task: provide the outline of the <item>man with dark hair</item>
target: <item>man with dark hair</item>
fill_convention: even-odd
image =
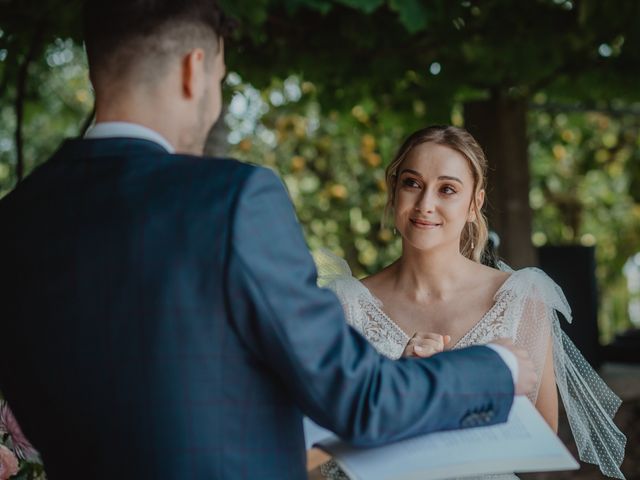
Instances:
[[[0,288],[3,311],[3,359],[0,363],[0,385],[28,437],[42,453],[49,479],[305,479],[302,413],[358,445],[376,445],[429,431],[495,423],[506,419],[514,394],[530,390],[535,380],[530,360],[508,343],[445,353],[426,359],[386,360],[345,323],[341,306],[332,292],[316,287],[316,272],[283,184],[269,170],[228,159],[200,158],[206,134],[220,113],[220,85],[225,73],[223,46],[226,21],[214,2],[202,0],[114,0],[87,4],[86,39],[91,75],[96,94],[96,124],[82,140],[70,140],[0,204],[0,223],[6,228],[0,244],[5,260]]]
[[[230,22],[210,0],[175,2],[159,0],[120,2],[96,0],[86,2],[84,32],[91,79],[96,95],[96,122],[125,121],[147,126],[167,139],[178,151],[197,155],[201,154],[209,129],[220,114],[221,100],[220,83],[225,74],[223,39],[230,29]],[[182,87],[183,95],[174,95]]]

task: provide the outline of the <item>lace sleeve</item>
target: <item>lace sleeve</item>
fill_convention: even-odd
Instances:
[[[603,474],[616,478],[624,478],[620,469],[624,456],[626,437],[613,422],[613,418],[622,402],[593,369],[561,328],[558,312],[568,321],[572,321],[571,310],[561,288],[539,269],[526,269],[520,272],[520,281],[514,283],[514,301],[509,316],[518,322],[514,332],[515,342],[527,349],[533,359],[540,379],[550,339],[553,350],[553,360],[556,382],[580,456],[582,461],[598,465]],[[539,386],[529,398],[535,403]]]
[[[347,323],[352,326],[370,342],[378,352],[392,359],[400,358],[409,339],[407,335],[394,323],[390,320],[382,310],[382,304],[360,281],[353,277],[350,269],[345,260],[338,257],[326,249],[321,249],[313,254],[319,274],[318,284],[333,291],[337,296],[343,307]]]
[[[358,289],[354,282],[358,284],[345,260],[337,256],[330,251],[324,248],[313,252],[313,256],[318,272],[318,285],[331,290],[336,294],[342,305],[347,323],[355,328],[362,333],[364,320],[364,313],[362,309],[355,293]]]
[[[322,248],[313,252],[313,256],[318,273],[318,285],[324,287],[338,279],[351,278],[352,274],[351,270],[346,261],[325,248]]]

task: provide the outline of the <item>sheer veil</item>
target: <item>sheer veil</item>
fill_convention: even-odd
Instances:
[[[509,294],[513,296],[504,315],[506,319],[515,319],[514,341],[529,351],[541,374],[549,342],[553,348],[553,357],[556,382],[579,454],[582,461],[598,465],[603,474],[616,478],[625,478],[620,469],[624,456],[626,438],[612,420],[622,401],[605,383],[590,365],[561,327],[558,312],[567,322],[572,323],[571,309],[561,288],[542,271],[536,268],[527,268],[517,272],[521,279],[512,283]],[[498,266],[502,271],[515,272],[501,261]],[[537,391],[529,397],[535,403]]]

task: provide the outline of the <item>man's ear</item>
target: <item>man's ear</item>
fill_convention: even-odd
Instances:
[[[205,76],[205,51],[199,47],[188,52],[182,59],[182,92],[185,98],[189,99],[200,98],[204,92],[206,83]]]

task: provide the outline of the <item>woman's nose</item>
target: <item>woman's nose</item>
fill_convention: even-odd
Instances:
[[[415,206],[415,210],[425,213],[431,213],[435,210],[435,206],[436,200],[435,195],[429,189],[425,189],[422,194],[419,198]]]

